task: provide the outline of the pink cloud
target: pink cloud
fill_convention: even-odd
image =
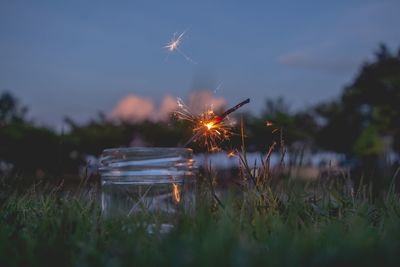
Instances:
[[[111,119],[133,122],[143,121],[144,120],[153,118],[155,111],[155,107],[153,102],[151,99],[137,96],[133,95],[130,95],[123,98],[117,105],[113,110],[110,115]]]
[[[176,110],[178,106],[176,97],[169,96],[165,96],[162,101],[161,105],[158,111],[158,117],[157,115],[158,120],[166,120],[170,117],[171,113],[172,113]]]
[[[177,109],[177,98],[169,95],[163,97],[161,104],[157,107],[154,101],[149,98],[133,95],[129,95],[120,100],[120,101],[112,111],[109,116],[110,120],[133,122],[138,122],[146,120],[159,121],[165,121],[169,119],[171,114]],[[193,113],[199,113],[211,108],[217,111],[221,110],[226,104],[226,100],[222,97],[214,97],[211,91],[205,90],[200,91],[194,91],[189,95],[187,104]]]

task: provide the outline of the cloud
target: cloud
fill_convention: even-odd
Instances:
[[[335,21],[326,27],[312,27],[310,30],[302,32],[303,39],[299,41],[307,40],[306,46],[298,47],[293,47],[275,59],[277,63],[283,65],[298,68],[327,71],[332,72],[353,73],[360,65],[364,61],[370,59],[373,51],[377,49],[380,42],[385,42],[389,47],[398,45],[400,33],[400,27],[393,27],[398,21],[399,1],[374,1],[369,3],[358,4],[347,8],[336,15]]]
[[[334,58],[328,55],[327,54],[329,50],[332,50],[331,45],[323,45],[320,47],[316,47],[312,49],[307,49],[292,51],[282,55],[277,58],[276,62],[282,65],[299,68],[320,70],[332,72],[343,72],[351,70],[356,64],[347,58],[343,55],[338,55]],[[307,51],[315,51],[312,53]]]
[[[114,120],[119,120],[132,122],[136,122],[154,118],[155,110],[155,105],[151,99],[133,95],[128,95],[121,100],[113,110],[110,115],[110,118]]]
[[[169,95],[163,97],[161,104],[157,106],[153,100],[149,98],[133,95],[128,95],[121,99],[109,115],[110,119],[115,121],[138,122],[146,120],[157,121],[167,121],[171,113],[177,109],[177,98]],[[197,91],[192,91],[188,98],[187,105],[194,114],[199,113],[211,107],[217,111],[225,107],[227,101],[222,97],[214,97],[211,91],[205,90],[195,90]]]
[[[162,101],[161,105],[158,111],[157,119],[163,121],[167,120],[173,112],[177,109],[177,98],[175,97],[169,96],[165,96]]]

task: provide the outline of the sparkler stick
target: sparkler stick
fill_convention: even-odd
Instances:
[[[218,123],[223,120],[227,116],[241,107],[246,104],[250,102],[250,98],[247,99],[241,102],[235,106],[227,110],[222,114],[214,119],[214,122],[215,120],[217,124]]]

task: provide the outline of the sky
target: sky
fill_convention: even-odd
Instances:
[[[400,1],[251,1],[103,1],[99,0],[39,1],[0,0],[0,91],[9,90],[30,108],[29,116],[39,123],[57,128],[66,116],[82,123],[102,112],[112,117],[124,113],[123,107],[135,106],[142,116],[145,111],[161,113],[171,100],[180,97],[186,101],[196,96],[195,90],[211,90],[213,101],[230,106],[249,97],[252,102],[243,109],[257,114],[262,110],[266,99],[283,96],[294,109],[305,108],[319,102],[328,100],[338,96],[345,85],[351,82],[363,62],[370,60],[379,43],[384,42],[393,50],[400,48]],[[179,34],[186,31],[179,48],[194,61],[188,60],[176,51],[171,53],[164,48],[175,32]],[[139,108],[144,103],[147,109]]]

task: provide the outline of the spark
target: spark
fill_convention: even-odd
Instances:
[[[210,123],[206,123],[205,126],[209,129],[207,130],[211,130],[214,126],[214,122],[208,122]]]
[[[278,131],[279,130],[281,129],[279,127],[275,127],[276,125],[272,122],[267,120],[266,122],[266,126],[270,128],[272,128],[272,134]]]
[[[165,46],[164,46],[168,51],[173,52],[176,50],[178,50],[178,47],[181,43],[182,39],[186,32],[187,31],[183,31],[177,38],[175,38],[177,34],[176,31],[173,35],[173,37],[171,41]]]
[[[182,42],[183,38],[187,31],[186,29],[185,31],[178,35],[176,31],[173,35],[173,37],[170,42],[165,45],[164,48],[168,50],[168,51],[172,53],[176,51],[180,54],[188,61],[192,63],[197,64],[195,61],[188,56],[179,48]]]
[[[228,158],[236,157],[237,155],[237,151],[233,150],[229,151],[227,154]]]
[[[212,108],[209,109],[202,113],[198,115],[193,114],[187,106],[183,102],[179,97],[178,100],[178,109],[175,113],[175,116],[180,120],[188,121],[193,125],[192,128],[193,135],[185,145],[185,146],[192,142],[196,142],[205,147],[212,152],[220,150],[219,143],[229,139],[232,134],[233,134],[232,129],[233,124],[229,118],[228,115],[235,111],[244,105],[250,102],[250,99],[246,99],[246,100],[227,110],[220,115],[216,115]]]
[[[180,188],[178,184],[174,183],[172,183],[172,188],[174,201],[177,203],[180,203],[181,197],[180,192]]]

